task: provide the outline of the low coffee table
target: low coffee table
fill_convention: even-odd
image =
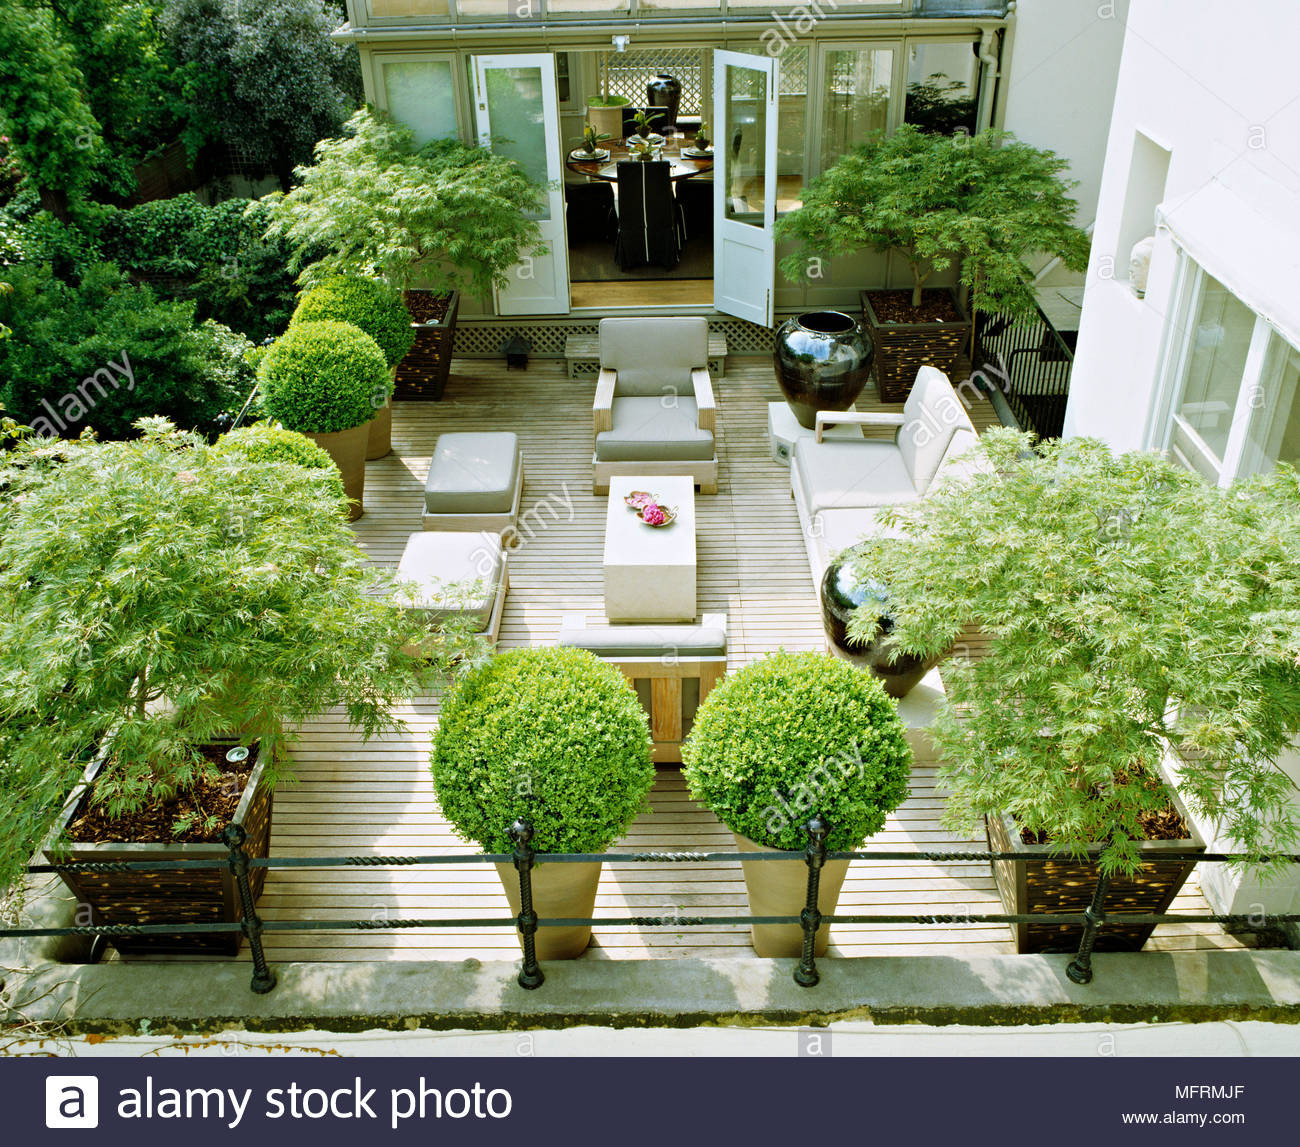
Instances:
[[[690,476],[649,477],[617,476],[610,479],[603,563],[605,614],[611,622],[643,621],[647,622],[694,621],[696,616],[696,559],[694,481]],[[678,512],[671,526],[655,528],[644,524],[623,499],[635,490],[647,491]]]

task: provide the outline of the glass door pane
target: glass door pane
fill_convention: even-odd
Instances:
[[[1255,314],[1212,277],[1203,273],[1200,290],[1189,325],[1181,395],[1175,407],[1175,420],[1183,430],[1194,434],[1218,463],[1224,459],[1255,324]]]
[[[1274,335],[1263,382],[1251,396],[1249,404],[1254,411],[1243,455],[1242,475],[1270,472],[1279,462],[1300,466],[1300,351]]]
[[[492,67],[485,72],[486,95],[490,113],[493,150],[518,162],[533,181],[545,184],[549,177],[547,134],[543,111],[543,78],[540,66]],[[532,217],[549,220],[549,203]]]
[[[725,218],[761,228],[764,220],[767,167],[766,142],[767,138],[768,76],[762,72],[743,67],[728,67],[725,94],[723,129],[719,144],[727,148]]]
[[[833,49],[824,54],[821,141],[819,171],[824,171],[843,155],[862,143],[874,132],[887,130],[894,59],[893,49]]]

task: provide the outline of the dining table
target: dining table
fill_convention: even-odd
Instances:
[[[566,167],[572,172],[608,182],[617,182],[617,162],[633,158],[630,149],[619,143],[606,148],[610,153],[608,158],[591,160],[575,159],[572,151],[566,161]],[[710,171],[713,166],[713,158],[695,158],[674,150],[665,149],[660,157],[670,162],[669,179],[674,182],[685,179]]]

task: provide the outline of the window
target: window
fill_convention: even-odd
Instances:
[[[450,59],[398,59],[381,61],[382,86],[386,108],[395,119],[413,129],[417,144],[421,145],[434,139],[455,138],[460,135],[457,114],[452,63]]]
[[[824,171],[843,155],[862,143],[874,132],[882,132],[888,128],[889,102],[895,53],[891,48],[870,48],[866,49],[830,49],[823,54],[822,117],[820,139],[820,171]]]
[[[1167,451],[1172,460],[1222,486],[1240,477],[1269,471],[1279,462],[1300,462],[1300,353],[1218,280],[1182,254],[1180,261],[1178,300],[1167,331],[1168,396],[1165,416],[1156,423],[1160,435],[1151,444]]]
[[[976,133],[978,117],[979,60],[975,52],[976,44],[968,41],[912,43],[909,47],[903,120],[928,132],[950,135],[956,132]]]

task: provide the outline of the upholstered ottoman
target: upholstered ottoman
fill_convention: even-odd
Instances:
[[[485,530],[501,533],[513,527],[517,520],[523,485],[523,465],[517,435],[512,432],[456,432],[443,434],[437,439],[426,482],[423,526],[425,530],[472,531]]]
[[[469,616],[474,621],[474,629],[495,642],[499,633],[508,581],[508,556],[489,534],[453,531],[418,532],[409,537],[397,569],[397,580],[413,585],[410,607],[423,613],[431,624],[458,614]]]

